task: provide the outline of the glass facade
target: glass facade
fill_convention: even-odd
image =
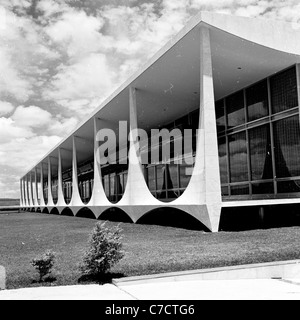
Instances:
[[[220,173],[223,199],[243,198],[247,199],[267,197],[271,198],[299,196],[300,190],[300,134],[296,68],[293,66],[285,70],[222,99],[215,102],[219,153]]]
[[[296,66],[287,69],[215,102],[221,186],[223,200],[238,199],[249,199],[291,197],[300,195],[300,134]],[[162,153],[163,144],[161,138],[156,145],[151,144],[150,137],[148,143],[149,149],[143,150],[151,164],[143,164],[144,176],[150,192],[158,199],[166,202],[174,200],[184,192],[191,178],[196,150],[196,133],[199,121],[199,109],[196,110],[162,126],[170,131],[177,128],[183,133],[185,129],[191,129],[192,145],[189,152],[180,157],[174,154],[174,142],[170,143],[170,154],[168,159],[163,158]],[[115,204],[122,198],[126,185],[128,165],[117,165],[101,166],[104,191],[108,199]],[[82,200],[86,203],[90,200],[93,188],[93,160],[78,166],[78,175],[79,189]],[[63,181],[63,189],[66,202],[70,201],[72,194],[71,174],[64,172]],[[158,161],[151,163],[150,148],[160,151]],[[44,185],[44,195],[47,199],[47,184]],[[56,199],[56,187],[54,182],[53,194]],[[183,138],[181,144],[184,150]]]

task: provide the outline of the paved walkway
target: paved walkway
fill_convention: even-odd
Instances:
[[[118,287],[112,284],[98,285],[82,285],[58,287],[42,287],[0,291],[0,300],[148,300],[247,300],[300,300],[300,279],[251,279],[247,280],[214,280],[164,281],[156,283],[146,282],[148,283],[130,284],[122,285]]]

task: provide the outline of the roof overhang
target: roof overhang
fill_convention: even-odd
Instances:
[[[102,125],[118,132],[118,121],[129,121],[129,86],[137,88],[138,126],[144,129],[157,128],[191,111],[199,106],[200,69],[200,36],[199,29],[203,26],[210,29],[215,101],[223,97],[275,73],[289,66],[300,62],[300,25],[270,20],[239,17],[205,12],[201,12],[196,16],[175,36],[138,71],[122,85],[109,97],[68,136],[64,139],[43,158],[36,164],[45,163],[48,156],[57,158],[57,150],[59,146],[64,150],[63,159],[64,168],[69,167],[72,160],[72,135],[81,137],[79,143],[78,162],[84,161],[93,155],[90,144],[93,139],[93,116],[101,119]],[[127,137],[120,137],[121,144],[127,143]]]

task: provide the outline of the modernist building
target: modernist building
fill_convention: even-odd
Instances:
[[[139,71],[127,81],[103,103],[66,138],[21,178],[21,208],[47,210],[51,212],[55,207],[60,214],[67,206],[75,216],[84,207],[89,208],[97,218],[110,208],[120,208],[135,222],[149,212],[157,208],[169,207],[179,209],[198,219],[211,231],[218,231],[222,209],[230,207],[253,207],[262,209],[270,205],[300,203],[300,129],[299,122],[300,88],[300,25],[261,19],[254,19],[202,12],[191,20],[186,27],[165,46]],[[137,152],[140,142],[130,141],[127,154],[128,138],[119,132],[119,121],[127,121],[130,130],[141,128],[148,132],[154,128],[188,128],[193,129],[193,146],[191,154],[194,164],[175,161],[175,156],[171,153],[170,158],[149,164],[142,164]],[[109,128],[117,134],[118,145],[114,151],[118,160],[130,159],[116,164],[101,165],[95,160],[99,143],[95,137],[100,128]]]

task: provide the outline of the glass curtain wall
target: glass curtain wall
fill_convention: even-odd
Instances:
[[[171,140],[169,144],[170,150],[170,154],[169,159],[163,159],[163,150],[162,139],[157,146],[152,143],[150,138],[148,144],[149,148],[148,151],[149,165],[144,165],[144,175],[150,192],[158,199],[165,202],[169,202],[179,197],[185,190],[188,184],[192,174],[196,149],[196,130],[198,129],[199,117],[199,109],[197,109],[191,112],[162,127],[171,131],[174,129],[179,129],[183,138],[184,134],[184,129],[191,129],[191,144],[189,149],[184,146],[184,140],[181,138],[179,139],[182,146],[183,154],[179,156],[174,154],[174,140]],[[156,163],[151,163],[150,159],[151,157],[151,151],[156,148],[159,149],[159,161]],[[185,154],[184,151],[188,151]]]
[[[293,66],[271,77],[265,79],[216,102],[216,121],[218,136],[219,157],[222,194],[224,199],[241,198],[269,198],[299,196],[300,190],[300,133],[296,67]]]

